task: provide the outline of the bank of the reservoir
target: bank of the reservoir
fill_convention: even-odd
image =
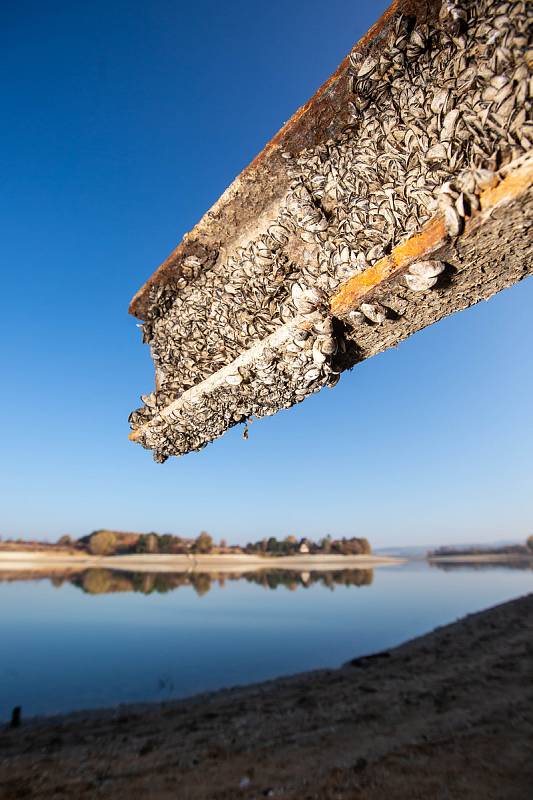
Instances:
[[[98,798],[113,800],[140,797],[155,800],[226,800],[272,797],[287,800],[396,800],[445,797],[459,800],[529,800],[533,778],[533,594],[465,618],[375,657],[360,658],[338,670],[323,670],[242,688],[224,690],[180,701],[79,713],[32,721],[0,732],[0,797],[4,800],[19,798]]]

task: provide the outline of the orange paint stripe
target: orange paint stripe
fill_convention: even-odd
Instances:
[[[446,242],[448,238],[443,217],[439,216],[429,221],[421,231],[396,247],[389,256],[385,257],[362,273],[351,278],[342,286],[333,297],[330,304],[332,315],[339,317],[356,308],[364,296],[375,289],[382,283],[408,267],[413,262],[429,255]],[[499,205],[510,202],[528,190],[533,183],[533,155],[526,162],[516,168],[495,187],[484,191],[480,196],[480,211],[476,212],[466,221],[465,234],[480,221],[480,217],[485,217]]]

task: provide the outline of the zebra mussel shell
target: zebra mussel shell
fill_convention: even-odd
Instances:
[[[371,322],[380,325],[384,323],[386,318],[386,311],[379,303],[375,302],[371,303],[361,303],[360,310],[365,317]]]
[[[443,262],[435,260],[425,260],[416,262],[410,265],[407,272],[404,276],[405,282],[409,289],[415,292],[420,292],[429,290],[437,283],[439,275],[444,271],[446,266]]]
[[[411,275],[429,279],[440,275],[445,269],[445,263],[437,260],[423,260],[414,263],[409,266],[408,270]]]

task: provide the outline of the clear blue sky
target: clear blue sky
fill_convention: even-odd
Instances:
[[[126,308],[133,293],[277,130],[331,73],[351,46],[380,14],[386,4],[347,0],[244,3],[95,0],[91,2],[4,2],[0,11],[0,70],[4,78],[0,134],[2,315],[1,360],[3,424],[0,471],[1,535],[57,538],[61,533],[81,534],[100,527],[195,534],[202,529],[237,542],[272,534],[367,535],[373,544],[436,543],[521,537],[532,532],[533,370],[531,357],[533,282],[524,283],[465,313],[446,320],[345,375],[336,390],[326,390],[292,410],[253,424],[247,443],[238,428],[200,453],[157,466],[147,451],[128,442],[127,415],[153,383],[152,361]]]

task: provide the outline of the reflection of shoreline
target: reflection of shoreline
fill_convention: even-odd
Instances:
[[[473,556],[471,557],[448,557],[444,558],[428,559],[429,566],[444,571],[471,570],[482,571],[490,570],[496,568],[502,568],[517,570],[533,570],[533,558],[525,557],[496,557],[498,556],[484,557]]]
[[[505,553],[490,552],[486,553],[464,554],[459,553],[444,555],[430,555],[426,559],[430,566],[455,565],[462,565],[491,564],[511,566],[516,566],[527,569],[533,567],[533,553],[530,555],[526,553]]]
[[[67,583],[79,588],[85,593],[95,595],[126,592],[148,594],[174,591],[181,587],[192,587],[199,596],[207,594],[216,583],[222,589],[226,582],[242,580],[259,585],[268,590],[276,590],[279,586],[293,591],[299,588],[308,588],[315,584],[319,584],[332,590],[337,586],[370,586],[373,580],[373,569],[358,569],[329,571],[269,570],[242,572],[207,572],[193,571],[176,573],[121,571],[91,568],[83,571],[62,573],[56,572],[46,575],[41,572],[0,573],[0,581],[11,582],[17,580],[37,580],[48,579],[54,587],[58,588]]]

